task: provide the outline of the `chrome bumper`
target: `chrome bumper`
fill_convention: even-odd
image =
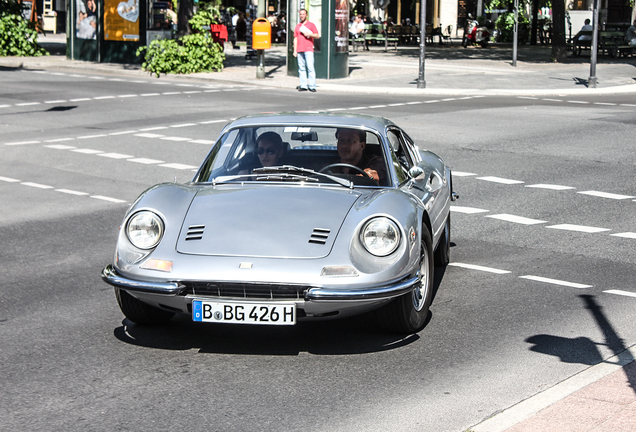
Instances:
[[[405,280],[387,285],[364,289],[352,289],[330,288],[317,287],[308,289],[304,295],[305,301],[351,301],[374,300],[390,299],[411,292],[420,280],[419,274],[418,276]],[[102,270],[101,277],[107,283],[116,287],[129,291],[147,293],[159,295],[174,296],[178,295],[184,291],[186,287],[179,282],[147,282],[129,279],[118,274],[111,264]]]

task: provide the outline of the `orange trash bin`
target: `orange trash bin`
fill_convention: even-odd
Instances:
[[[271,48],[271,25],[269,21],[265,18],[259,18],[254,20],[252,24],[252,48],[256,50],[260,50],[267,49]]]

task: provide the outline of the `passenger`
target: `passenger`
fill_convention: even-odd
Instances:
[[[285,145],[284,145],[281,137],[275,132],[265,132],[258,137],[257,142],[256,153],[263,167],[266,167],[279,165],[285,151]]]
[[[590,23],[590,19],[585,19],[584,24],[579,32],[588,31],[590,32],[593,31],[593,27]],[[580,35],[578,38],[579,41],[583,41],[588,40],[586,41],[592,40],[592,36],[590,35]]]
[[[340,162],[356,166],[365,172],[370,177],[381,185],[386,185],[386,169],[384,161],[382,157],[375,155],[364,154],[364,150],[366,146],[366,132],[361,130],[340,128],[336,131],[337,144],[337,150],[340,157]],[[338,172],[349,173],[349,168],[338,168],[333,170]],[[356,174],[356,171],[351,172]]]

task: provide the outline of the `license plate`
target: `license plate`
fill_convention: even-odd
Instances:
[[[291,302],[271,304],[244,302],[218,302],[194,300],[192,304],[193,321],[206,322],[243,324],[278,325],[294,325],[296,322],[296,304]]]

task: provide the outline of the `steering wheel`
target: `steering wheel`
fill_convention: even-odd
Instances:
[[[348,168],[358,172],[364,176],[370,178],[370,179],[375,181],[373,178],[368,175],[365,171],[358,167],[357,166],[345,163],[334,163],[326,166],[322,168],[319,172],[322,173],[332,173],[331,169],[334,168]]]

